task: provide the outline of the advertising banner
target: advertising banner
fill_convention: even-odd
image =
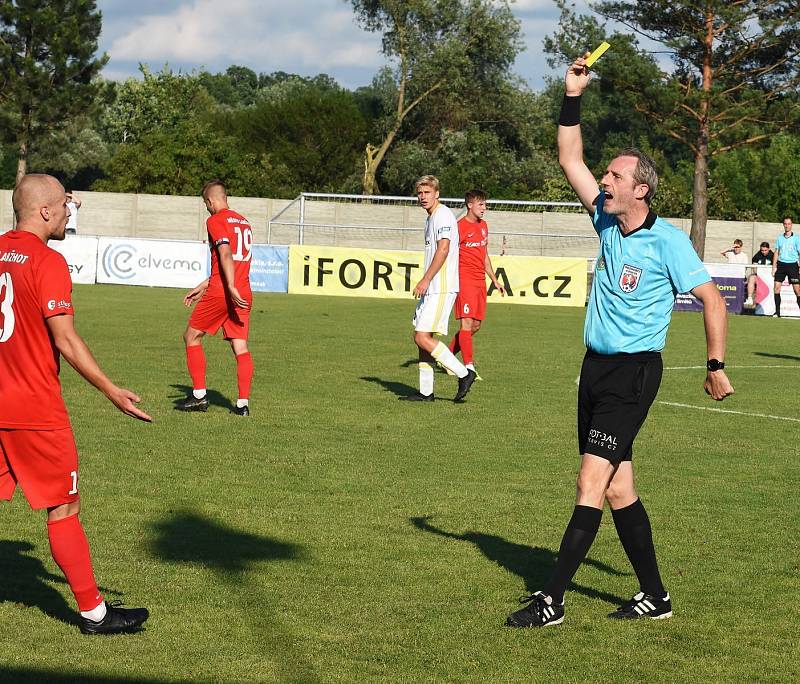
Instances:
[[[506,256],[493,256],[491,259],[496,275],[506,292],[506,296],[502,297],[491,285],[489,288],[489,301],[516,304],[585,307],[587,293],[587,259],[581,258]]]
[[[96,283],[97,267],[98,237],[68,235],[63,241],[52,240],[48,242],[48,246],[63,255],[68,264],[71,278],[73,283],[84,284],[92,284]]]
[[[754,297],[756,306],[755,315],[762,315],[771,316],[775,314],[774,290],[774,282],[771,266],[760,266],[755,268],[756,278],[756,288]],[[781,317],[800,317],[800,310],[792,286],[785,280],[781,288]]]
[[[288,276],[289,248],[284,246],[253,245],[251,253],[250,276],[251,289],[255,292],[281,292],[286,293],[288,289]]]
[[[112,238],[100,237],[98,245],[97,266],[97,283],[192,288],[209,275],[209,248],[204,242],[153,240],[126,238]]]
[[[728,313],[733,314],[741,314],[745,296],[745,274],[747,266],[739,264],[705,264],[707,271],[716,284],[725,302]],[[675,311],[702,311],[702,304],[690,293],[677,295],[674,307]]]
[[[390,298],[410,298],[412,290],[423,274],[423,254],[419,252],[320,247],[293,244],[289,249],[289,293]],[[498,278],[506,290],[505,298],[490,287],[488,301],[495,302],[584,307],[586,296],[586,260],[581,258],[521,257],[506,256],[492,259]]]

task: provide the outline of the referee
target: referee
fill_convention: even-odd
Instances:
[[[789,282],[792,286],[800,308],[800,248],[800,238],[793,233],[793,223],[790,215],[783,218],[784,232],[777,239],[773,259],[774,296],[776,312],[775,317],[781,317],[781,291],[783,282],[788,278]]]
[[[543,589],[522,600],[528,605],[508,616],[506,624],[512,627],[539,627],[558,624],[564,620],[564,592],[586,555],[599,529],[604,501],[608,501],[620,540],[638,578],[639,589],[633,598],[608,616],[613,619],[667,618],[672,615],[671,600],[659,574],[649,519],[635,489],[632,462],[632,444],[658,391],[662,373],[661,351],[664,347],[676,293],[690,292],[702,302],[708,355],[705,391],[718,401],[734,392],[723,369],[727,326],[725,303],[685,234],[649,210],[659,181],[652,161],[636,149],[623,150],[608,166],[599,186],[583,160],[580,114],[581,95],[591,79],[584,58],[579,58],[566,70],[566,91],[558,127],[559,162],[571,186],[589,213],[600,239],[600,249],[585,323],[584,338],[587,349],[581,370],[578,401],[578,440],[582,460],[577,482],[576,506],[562,538],[556,567]]]

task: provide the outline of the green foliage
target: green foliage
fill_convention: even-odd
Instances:
[[[367,122],[353,94],[329,83],[302,79],[285,79],[263,90],[254,105],[222,116],[218,119],[218,125],[232,133],[243,148],[257,155],[265,155],[277,161],[287,172],[285,183],[291,189],[290,194],[295,195],[304,190],[319,191],[353,191],[357,182],[357,168],[362,145],[367,133]]]
[[[220,133],[210,123],[195,119],[191,119],[167,129],[158,130],[142,135],[138,142],[120,145],[108,166],[106,177],[96,182],[92,189],[106,191],[177,195],[198,195],[204,182],[212,178],[221,178],[225,180],[231,194],[243,196],[272,194],[260,192],[264,190],[284,191],[281,180],[287,175],[285,169],[274,166],[268,157],[244,151],[237,138]]]
[[[6,140],[14,143],[19,151],[19,173],[24,173],[29,145],[47,132],[60,129],[73,117],[89,113],[96,105],[104,84],[95,78],[109,58],[105,55],[96,59],[97,42],[101,29],[101,15],[93,0],[0,0],[0,132]]]
[[[364,191],[372,195],[377,190],[376,177],[385,156],[402,129],[425,132],[436,137],[442,129],[453,128],[452,117],[458,115],[460,108],[467,106],[475,92],[489,99],[502,88],[510,78],[510,67],[521,48],[520,23],[512,13],[507,0],[458,0],[351,0],[357,21],[365,30],[382,33],[382,52],[393,64],[392,72],[382,71],[374,93],[378,96],[373,102],[383,102],[383,118],[378,127],[380,145],[367,147],[366,170],[363,181]],[[427,109],[426,115],[414,110]],[[420,116],[424,119],[424,127],[419,124]],[[414,112],[413,120],[405,121]]]
[[[548,172],[553,177],[558,171],[551,161],[538,154],[520,158],[513,149],[506,147],[494,132],[482,129],[476,125],[471,125],[460,131],[443,131],[435,151],[424,147],[418,142],[400,142],[388,158],[382,178],[385,191],[394,194],[411,194],[415,181],[424,171],[433,173],[439,177],[443,191],[447,196],[458,197],[471,187],[482,187],[493,199],[532,199],[532,190],[542,187]]]
[[[800,176],[800,137],[785,133],[774,136],[767,147],[742,149],[720,157],[713,166],[711,176],[712,186],[725,188],[728,201],[725,206],[715,207],[714,214],[724,218],[740,220],[744,217],[763,221],[778,222],[788,213],[794,216],[800,215],[800,184],[796,181]]]
[[[113,143],[133,144],[139,141],[148,134],[162,130],[168,130],[185,121],[187,117],[203,116],[211,107],[213,102],[202,85],[199,76],[192,74],[174,73],[167,65],[160,72],[152,73],[147,65],[140,65],[142,79],[130,78],[118,85],[114,103],[106,109],[102,119],[102,125],[107,138]]]

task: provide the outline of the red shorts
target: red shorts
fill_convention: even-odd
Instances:
[[[224,296],[207,296],[202,297],[195,307],[189,319],[189,327],[214,335],[222,326],[224,339],[248,339],[250,310],[237,307],[231,303]]]
[[[18,483],[32,509],[44,509],[72,502],[78,499],[78,454],[71,428],[53,430],[0,429],[0,500],[11,500]]]
[[[483,321],[485,317],[487,298],[486,284],[475,284],[465,283],[460,285],[460,289],[456,300],[455,311],[455,319],[470,318]]]

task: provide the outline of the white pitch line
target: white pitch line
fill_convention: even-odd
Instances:
[[[745,416],[771,419],[788,421],[793,422],[800,422],[800,418],[778,416],[766,414],[754,413],[700,406],[691,405],[680,403],[662,401],[658,401],[659,404],[675,407],[692,409],[715,412],[722,413],[741,415]]]

